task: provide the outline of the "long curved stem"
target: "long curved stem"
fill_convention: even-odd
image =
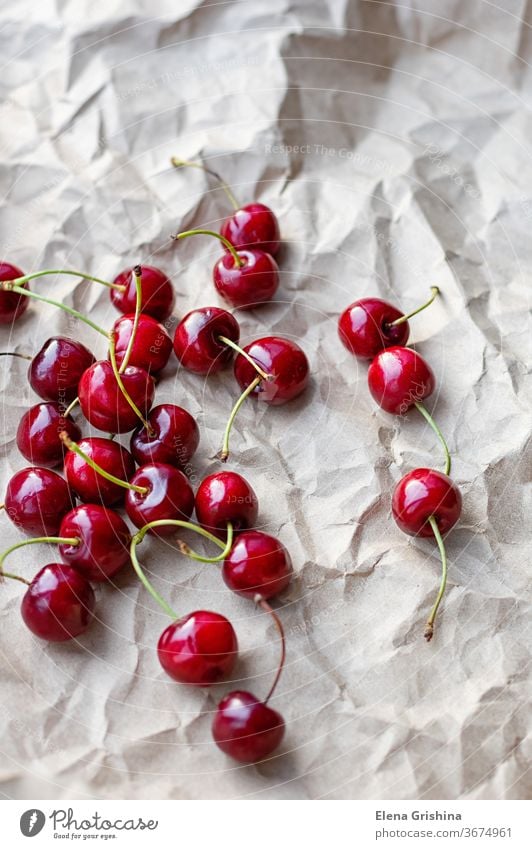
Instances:
[[[94,471],[107,480],[123,488],[134,491],[140,494],[147,494],[148,488],[132,484],[128,482],[116,477],[104,469],[85,453],[79,446],[79,445],[70,439],[66,431],[62,431],[59,435],[62,441],[68,449],[72,451],[85,461]]]
[[[135,535],[140,543],[150,529],[159,527],[172,526],[194,531],[216,545],[221,549],[225,549],[225,543],[221,542],[218,538],[198,525],[182,520],[163,519],[159,520],[155,520],[145,525]]]
[[[110,333],[109,352],[110,360],[114,375],[121,392],[131,408],[135,413],[146,429],[151,435],[152,429],[149,423],[144,416],[129,394],[123,382],[116,360],[116,343],[114,333]]]
[[[431,286],[431,296],[429,300],[415,310],[408,314],[403,315],[399,318],[394,321],[389,323],[389,327],[397,326],[408,321],[411,318],[427,308],[427,307],[431,305],[440,292],[439,288],[436,286]]]
[[[254,600],[261,608],[273,618],[275,624],[279,634],[281,643],[281,653],[278,668],[273,682],[268,694],[264,700],[264,705],[268,702],[272,696],[276,688],[284,666],[286,655],[286,644],[284,630],[281,620],[277,614],[268,603],[260,594],[257,594]]]
[[[21,285],[26,282],[48,275],[66,275],[78,277],[90,281],[98,283],[108,288],[121,291],[125,291],[125,286],[118,284],[112,283],[94,276],[74,270],[54,269],[46,270],[36,272],[17,278],[13,281],[17,285]]]
[[[204,229],[193,229],[176,234],[172,236],[173,239],[178,240],[186,238],[190,236],[199,235],[207,235],[212,236],[220,240],[233,257],[234,262],[237,267],[242,267],[244,263],[234,246],[223,236],[215,231]]]
[[[78,311],[62,303],[41,295],[37,293],[14,284],[9,281],[0,282],[0,290],[11,291],[15,292],[20,295],[43,302],[56,307],[71,315],[77,319],[83,322],[96,331],[105,337],[109,339],[109,333]]]
[[[261,377],[256,377],[243,392],[235,404],[231,412],[225,431],[221,450],[217,456],[222,462],[226,462],[229,456],[229,442],[231,430],[238,411],[246,399],[254,390],[258,386],[261,381]]]
[[[155,589],[145,574],[138,560],[136,549],[137,544],[141,541],[143,537],[139,538],[139,534],[135,534],[132,538],[130,546],[130,556],[133,567],[142,584],[154,599],[174,622],[179,618],[177,614],[167,603]]]
[[[204,563],[215,563],[225,560],[232,549],[234,532],[232,523],[228,522],[227,525],[227,542],[220,554],[214,557],[206,557],[198,554],[193,550],[186,543],[181,540],[177,541],[180,552],[186,556],[196,561]]]
[[[274,379],[274,375],[265,372],[251,356],[235,342],[227,337],[221,335],[217,338],[223,343],[245,358],[250,363],[263,380],[271,381]]]
[[[225,193],[234,209],[238,210],[240,205],[238,203],[231,189],[223,180],[218,173],[213,170],[208,168],[202,164],[187,160],[183,160],[176,157],[171,157],[170,163],[176,168],[185,167],[193,167],[203,171],[212,176],[217,180],[221,188]]]
[[[443,596],[446,588],[447,578],[447,559],[446,552],[443,540],[437,524],[435,516],[430,516],[428,520],[430,524],[438,545],[441,558],[442,568],[440,588],[436,599],[426,624],[424,635],[426,640],[429,641],[432,639],[434,630],[434,622]]]
[[[421,402],[415,402],[415,406],[437,435],[443,447],[445,456],[444,474],[449,475],[451,467],[451,456],[445,439],[440,429],[430,414]]]
[[[136,291],[136,299],[134,319],[130,337],[128,343],[122,362],[119,369],[119,374],[122,374],[126,369],[130,359],[137,332],[142,306],[142,285],[141,281],[142,273],[141,265],[136,265],[133,270],[133,273],[135,277]]]
[[[0,554],[0,578],[4,576],[14,577],[3,572],[3,564],[8,555],[14,551],[28,545],[43,543],[58,544],[64,544],[76,546],[80,544],[79,538],[56,537],[51,536],[47,537],[36,537],[23,540],[11,546]]]

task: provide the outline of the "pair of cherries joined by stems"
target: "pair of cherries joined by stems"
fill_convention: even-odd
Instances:
[[[434,392],[435,378],[429,365],[417,352],[406,346],[410,332],[408,320],[429,306],[439,294],[438,287],[432,287],[430,300],[407,316],[389,302],[374,298],[365,298],[352,303],[341,315],[338,325],[340,338],[346,348],[360,359],[371,360],[368,372],[368,387],[376,403],[388,413],[403,415],[413,406],[420,412],[439,438],[445,453],[445,473],[430,468],[417,468],[406,474],[395,487],[392,499],[392,513],[399,528],[409,535],[435,538],[440,552],[442,567],[440,587],[425,627],[425,637],[429,642],[433,637],[435,619],[446,587],[447,577],[447,560],[443,537],[456,523],[460,517],[462,502],[460,491],[449,476],[451,461],[447,444],[438,426],[422,402]]]

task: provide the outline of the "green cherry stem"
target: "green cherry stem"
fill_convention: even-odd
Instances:
[[[140,543],[148,531],[153,528],[172,526],[188,530],[194,531],[222,549],[225,549],[225,543],[223,543],[215,536],[198,525],[183,520],[163,519],[155,520],[145,525],[135,535]]]
[[[142,413],[129,394],[123,382],[116,360],[116,340],[114,332],[109,333],[109,353],[112,369],[116,380],[122,394],[131,408],[135,413],[146,429],[148,433],[152,434],[153,430],[148,422],[145,418]]]
[[[442,568],[441,581],[439,591],[437,597],[427,621],[424,634],[425,638],[429,643],[432,638],[434,630],[434,622],[443,596],[446,588],[447,578],[447,558],[444,543],[440,532],[437,523],[435,516],[430,516],[428,520],[431,526],[435,538],[437,542],[441,558]]]
[[[131,333],[123,360],[119,369],[119,374],[122,374],[126,369],[130,359],[137,332],[141,312],[142,302],[142,281],[141,283],[142,272],[141,265],[134,266],[133,273],[135,278],[136,290],[136,299],[135,312],[132,329]]]
[[[436,286],[431,286],[431,296],[428,301],[415,310],[408,314],[403,315],[399,318],[394,321],[389,323],[388,326],[389,327],[397,326],[407,321],[411,318],[427,308],[427,307],[431,305],[440,292],[440,289]]]
[[[235,404],[232,410],[228,420],[224,434],[222,448],[217,456],[222,462],[226,462],[229,456],[229,445],[230,435],[235,418],[240,408],[246,399],[255,389],[261,383],[261,377],[257,376],[243,392]]]
[[[193,167],[198,169],[215,178],[219,184],[220,188],[224,191],[234,209],[239,210],[239,205],[231,189],[223,180],[218,173],[213,170],[208,168],[200,163],[187,160],[183,160],[176,157],[171,157],[170,161],[173,167],[177,168],[184,167]]]
[[[215,231],[204,229],[193,229],[176,234],[171,237],[175,240],[178,240],[186,238],[190,236],[199,235],[207,235],[212,236],[221,241],[232,256],[235,264],[238,267],[242,267],[244,263],[234,246],[223,236]]]
[[[108,288],[121,291],[125,291],[126,287],[123,285],[115,284],[91,275],[75,270],[53,269],[49,270],[44,270],[19,277],[14,279],[12,282],[19,285],[44,276],[51,275],[66,275],[78,277],[90,281],[98,283]]]
[[[0,352],[0,357],[5,356],[13,357],[18,358],[24,359],[30,361],[34,358],[31,356],[16,352]]]
[[[261,607],[264,611],[272,617],[279,634],[281,645],[281,653],[278,668],[273,682],[268,694],[264,700],[264,705],[268,702],[272,696],[277,686],[285,663],[286,655],[286,643],[283,625],[278,615],[261,595],[257,594],[254,599],[255,603]]]
[[[217,338],[223,343],[245,358],[250,363],[263,380],[271,381],[274,379],[274,376],[265,372],[251,356],[235,342],[227,337],[221,335]]]
[[[26,586],[30,586],[30,582],[26,579],[20,576],[10,573],[6,572],[2,572],[0,576],[0,580],[7,578],[15,580],[20,582],[26,585]]]
[[[188,546],[188,544],[181,540],[176,540],[181,553],[193,560],[204,563],[216,563],[225,560],[232,549],[234,532],[232,523],[228,522],[227,525],[227,541],[223,549],[220,554],[214,557],[206,557],[198,554]]]
[[[0,290],[8,291],[12,291],[20,295],[40,301],[56,307],[71,315],[77,319],[83,322],[96,331],[107,338],[109,338],[109,333],[100,327],[78,311],[64,304],[17,285],[9,281],[5,281],[0,284]]]
[[[449,475],[451,467],[451,456],[445,439],[440,429],[430,414],[421,402],[415,402],[415,406],[431,427],[438,437],[442,445],[445,456],[444,474]]]
[[[128,482],[116,477],[108,472],[100,466],[81,449],[77,443],[70,439],[66,431],[62,431],[59,435],[62,442],[67,448],[81,458],[98,474],[107,480],[126,489],[134,491],[140,494],[147,494],[148,488],[132,484]]]
[[[44,543],[55,544],[65,544],[75,546],[79,545],[81,541],[77,538],[57,537],[49,536],[51,537],[36,537],[23,540],[11,546],[0,554],[0,579],[5,576],[8,577],[14,577],[3,572],[3,565],[6,558],[14,551],[28,545]]]
[[[133,567],[138,577],[145,588],[164,611],[174,621],[178,620],[178,615],[168,604],[160,594],[155,589],[147,577],[139,562],[136,549],[137,545],[142,539],[137,532],[132,538],[130,546],[130,556]]]

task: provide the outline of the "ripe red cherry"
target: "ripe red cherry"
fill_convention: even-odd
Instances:
[[[376,402],[387,412],[397,414],[403,414],[416,403],[431,395],[435,387],[435,377],[430,367],[422,357],[410,348],[397,346],[382,350],[373,360],[368,371],[368,384],[370,392]]]
[[[281,715],[266,704],[261,702],[249,692],[235,691],[228,694],[219,704],[214,717],[212,729],[214,740],[221,750],[236,760],[243,763],[254,763],[267,757],[281,744],[285,730],[285,724]]]
[[[399,482],[394,491],[392,502],[392,510],[395,521],[404,533],[426,537],[433,537],[434,533],[428,521],[430,516],[434,516],[439,530],[442,535],[446,534],[458,521],[461,511],[462,501],[459,489],[448,476],[433,469],[418,468],[405,475]]]
[[[232,349],[219,340],[221,335],[236,343],[239,341],[240,331],[238,323],[234,317],[227,311],[216,307],[204,307],[190,312],[180,321],[176,329],[174,341],[174,352],[181,363],[186,369],[199,374],[206,374],[216,372],[223,368],[231,361],[233,354]]]
[[[225,253],[215,266],[213,272],[214,285],[221,297],[234,307],[245,308],[252,308],[271,299],[277,290],[279,283],[279,270],[277,264],[271,255],[261,250],[255,249],[238,250],[238,255],[242,265],[238,266],[230,253]]]
[[[227,586],[233,591],[242,596],[253,599],[259,594],[264,599],[269,599],[283,591],[289,585],[292,574],[292,565],[290,555],[280,541],[269,535],[259,531],[244,531],[238,535],[237,539],[223,565],[222,575]]]
[[[238,648],[237,637],[231,624],[225,617],[217,613],[200,610],[192,613],[173,623],[164,630],[159,640],[157,650],[160,663],[169,676],[180,683],[204,686],[214,684],[230,673],[236,663]]]
[[[65,429],[71,439],[76,440],[81,437],[81,432],[70,416],[65,418],[58,404],[49,402],[38,404],[30,408],[22,417],[19,423],[16,436],[17,447],[22,455],[30,462],[45,467],[53,467],[63,463],[64,456],[64,446],[58,434]]]
[[[98,361],[85,371],[79,383],[78,393],[81,410],[91,425],[100,430],[112,433],[127,433],[137,426],[139,419],[125,398],[116,380],[111,364],[106,361]],[[153,379],[145,370],[134,366],[127,366],[121,377],[126,390],[143,415],[149,410],[154,396],[155,386]]]
[[[66,453],[64,471],[68,483],[81,500],[90,503],[99,503],[109,506],[121,503],[124,498],[126,490],[122,487],[108,480],[98,473],[81,457],[72,451]],[[135,462],[129,451],[117,442],[103,437],[86,437],[79,442],[79,447],[86,455],[109,473],[122,480],[129,480],[135,472]]]
[[[129,482],[133,485],[145,488],[147,491],[143,493],[132,490],[127,490],[125,507],[130,520],[139,528],[153,521],[172,519],[188,521],[194,508],[194,495],[186,476],[178,469],[168,464],[160,463],[150,463],[139,468]],[[175,534],[175,526],[167,526],[155,529],[149,532],[164,536]]]
[[[225,471],[212,474],[204,479],[197,490],[195,502],[196,514],[199,524],[204,528],[220,538],[225,539],[228,522],[232,523],[234,530],[238,531],[253,527],[257,519],[258,513],[258,498],[250,485],[242,476],[234,472]]]
[[[142,425],[132,434],[130,445],[131,451],[136,461],[140,465],[153,462],[166,463],[181,468],[187,467],[199,444],[199,428],[191,414],[181,407],[171,404],[163,404],[153,407],[148,416],[147,421],[150,427],[150,432]]]
[[[150,374],[156,375],[165,367],[172,352],[172,341],[164,326],[148,315],[141,314],[139,320],[132,349],[128,361],[128,365],[140,367]],[[115,321],[114,326],[117,364],[121,366],[130,340],[134,322],[134,315],[129,314],[121,317]]]
[[[376,298],[365,298],[352,303],[340,316],[338,327],[340,338],[346,348],[357,357],[364,359],[371,359],[380,351],[391,346],[401,346],[406,344],[409,336],[409,325],[407,321],[392,327],[392,322],[402,317],[403,313],[395,307],[387,302]]]
[[[81,376],[95,361],[93,354],[82,344],[66,337],[56,336],[48,339],[37,354],[33,358],[28,369],[28,380],[33,390],[44,400],[55,402],[64,406],[76,398],[78,391],[78,386]]]
[[[27,533],[34,536],[43,536],[56,535],[63,516],[73,507],[73,500],[66,481],[58,474],[46,468],[29,467],[16,472],[8,483],[4,501],[6,512],[13,523]]]
[[[267,374],[274,378],[268,381],[262,380],[252,394],[260,400],[272,405],[281,405],[301,394],[307,386],[309,378],[309,365],[306,355],[296,343],[281,337],[272,336],[259,339],[246,346],[243,350],[251,356]],[[258,376],[252,365],[241,355],[237,355],[234,364],[234,373],[237,381],[243,390]]]
[[[78,544],[59,544],[59,550],[62,560],[79,571],[89,580],[95,582],[103,582],[114,576],[129,560],[129,546],[131,535],[123,519],[115,512],[97,504],[83,504],[76,507],[64,516],[60,526],[58,537],[78,539]]]
[[[95,605],[95,597],[93,589],[85,577],[78,571],[65,564],[51,563],[40,570],[34,578],[22,599],[21,608],[22,617],[27,626],[36,636],[49,641],[65,641],[78,636],[84,632],[91,622]]]
[[[171,282],[165,273],[157,268],[142,264],[142,275],[141,279],[142,289],[141,311],[147,314],[159,321],[163,321],[171,315],[174,304],[174,290]],[[129,268],[120,273],[114,280],[115,284],[126,287],[125,291],[114,289],[110,290],[111,300],[116,309],[125,314],[134,313],[136,305],[136,281],[133,269]]]
[[[21,317],[27,308],[30,299],[15,292],[5,290],[0,287],[0,323],[5,324],[9,324]],[[24,276],[24,272],[18,267],[6,262],[0,262],[0,281],[11,281]],[[23,288],[29,288],[26,282],[22,284]]]
[[[258,248],[272,255],[278,252],[280,245],[280,234],[278,221],[272,210],[264,204],[258,203],[250,203],[236,211],[223,222],[220,232],[222,236],[228,239],[235,248]]]

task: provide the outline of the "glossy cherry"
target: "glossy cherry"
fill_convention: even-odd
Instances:
[[[269,381],[263,380],[255,388],[252,394],[260,400],[271,405],[281,405],[293,399],[302,393],[308,384],[310,368],[306,355],[298,345],[290,340],[280,337],[270,336],[258,339],[246,346],[243,350],[251,356],[265,372],[273,377]],[[242,389],[246,389],[257,376],[253,366],[241,355],[237,355],[234,364],[234,373],[237,381]]]
[[[200,437],[198,425],[192,415],[182,408],[172,404],[163,404],[153,407],[147,417],[148,429],[141,425],[132,435],[130,445],[131,452],[139,465],[155,462],[166,463],[184,469],[188,466],[198,446]]]
[[[219,704],[215,713],[212,728],[213,737],[220,749],[241,763],[253,763],[268,757],[280,744],[284,736],[285,724],[280,714],[248,692],[242,691],[234,691],[225,696]]]
[[[272,255],[278,252],[280,245],[280,234],[278,221],[272,210],[264,204],[255,202],[246,205],[232,213],[223,223],[220,231],[222,236],[229,240],[235,248],[258,248]]]
[[[238,647],[237,638],[231,623],[222,615],[208,611],[200,610],[192,613],[173,623],[164,630],[159,640],[157,650],[160,663],[169,676],[180,683],[203,686],[211,685],[219,681],[230,673],[237,659]]]
[[[108,580],[129,562],[129,546],[131,535],[125,522],[117,513],[98,504],[83,504],[76,507],[63,517],[59,530],[58,537],[77,539],[77,544],[59,544],[59,550],[62,560],[79,571],[90,581],[101,582]]]
[[[79,380],[83,374],[95,361],[93,354],[82,344],[66,337],[56,336],[48,339],[37,354],[33,358],[28,370],[28,380],[33,390],[44,400],[55,402],[64,407],[77,397]]]
[[[67,483],[60,475],[46,468],[29,467],[16,472],[8,482],[4,502],[6,512],[13,523],[27,533],[34,536],[43,536],[56,535],[63,516],[73,507],[73,499]]]
[[[376,402],[387,412],[397,414],[404,414],[410,407],[431,395],[435,387],[435,377],[430,367],[422,357],[410,348],[397,346],[383,350],[377,354],[370,365],[368,372],[368,384],[370,392]]]
[[[79,383],[78,393],[81,410],[91,425],[100,430],[112,433],[126,433],[134,429],[140,420],[124,396],[114,374],[111,363],[107,361],[98,361],[85,371]],[[153,378],[143,369],[133,366],[127,366],[121,377],[126,390],[142,414],[145,415],[151,406],[155,390]]]
[[[150,374],[156,375],[165,367],[172,352],[172,341],[163,325],[150,316],[142,313],[139,318],[134,341],[128,361],[128,365],[140,367]],[[129,344],[134,324],[134,314],[129,314],[121,317],[115,321],[113,328],[115,335],[116,356],[117,364],[121,365]]]
[[[220,296],[232,306],[244,309],[249,309],[272,299],[279,285],[279,270],[277,264],[271,255],[259,249],[243,249],[238,251],[238,255],[241,265],[237,265],[231,253],[225,253],[215,266],[213,272],[214,285]]]
[[[132,490],[127,490],[125,506],[128,517],[139,528],[153,521],[173,519],[188,521],[194,508],[194,495],[187,478],[180,470],[168,464],[162,463],[150,463],[140,467],[130,480],[130,484],[147,489],[143,493]],[[171,526],[152,529],[151,533],[163,536],[175,534],[175,527]]]
[[[0,324],[10,324],[20,318],[27,308],[29,303],[29,298],[8,290],[3,289],[0,285]],[[24,276],[24,272],[16,266],[6,262],[0,262],[0,282],[11,281]],[[26,282],[22,284],[23,288],[29,288]]]
[[[58,404],[50,402],[44,402],[31,407],[22,417],[19,423],[16,436],[17,447],[22,455],[29,461],[34,464],[46,467],[53,467],[63,463],[65,447],[59,437],[60,431],[66,431],[71,439],[77,440],[81,437],[81,432],[71,417],[65,417]]]
[[[72,451],[66,453],[64,470],[66,478],[70,486],[82,501],[90,503],[99,503],[109,506],[121,503],[124,499],[126,490],[117,484],[106,479],[95,470],[81,457]],[[91,459],[108,472],[118,478],[127,481],[133,476],[135,469],[135,462],[130,452],[116,441],[102,437],[86,437],[79,442],[79,448]]]
[[[244,597],[254,599],[258,594],[264,599],[269,599],[283,591],[289,585],[292,575],[292,565],[289,553],[279,540],[265,533],[258,531],[245,531],[239,534],[228,556],[224,561],[222,573],[225,583],[231,590]]]
[[[430,516],[434,516],[439,530],[443,536],[457,523],[461,512],[462,500],[459,489],[448,476],[433,469],[419,468],[406,474],[399,482],[394,491],[392,502],[392,510],[395,521],[404,533],[425,537],[433,537],[434,533],[428,521]]]
[[[30,584],[22,600],[21,611],[24,622],[35,635],[45,640],[57,642],[69,640],[82,634],[91,623],[95,604],[95,595],[90,583],[79,571],[65,564],[51,563],[40,570]]]
[[[371,359],[380,351],[391,346],[404,346],[409,338],[409,327],[408,320],[393,327],[392,322],[403,317],[403,313],[390,303],[377,298],[365,298],[356,301],[346,308],[340,317],[338,327],[340,338],[346,348],[357,357],[364,359]]]
[[[212,474],[203,480],[197,490],[195,502],[196,515],[199,523],[202,527],[222,539],[226,537],[227,523],[232,523],[234,530],[239,531],[251,528],[255,525],[258,514],[258,499],[252,487],[242,476],[235,472],[225,471]]]
[[[158,321],[163,321],[171,315],[174,304],[175,297],[172,283],[165,273],[159,269],[148,265],[142,265],[142,295],[141,308],[142,312],[151,316]],[[115,278],[114,283],[120,286],[126,286],[125,291],[114,289],[110,290],[111,300],[116,309],[125,314],[134,313],[136,305],[136,280],[132,267],[123,271]]]
[[[200,374],[214,373],[222,369],[232,360],[234,350],[219,340],[221,336],[225,337],[238,344],[240,333],[238,322],[228,311],[215,307],[205,307],[193,310],[184,316],[177,326],[174,341],[174,350],[177,357],[183,366],[190,371]]]

